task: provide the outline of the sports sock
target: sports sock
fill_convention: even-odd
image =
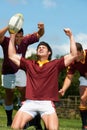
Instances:
[[[5,109],[7,117],[7,126],[11,126],[12,122],[12,117],[13,107],[13,103],[12,105],[6,106],[5,105]]]
[[[82,122],[82,126],[84,129],[84,126],[87,126],[87,110],[80,110],[80,113]]]
[[[11,126],[12,122],[12,111],[14,110],[6,110],[7,120],[7,126]]]

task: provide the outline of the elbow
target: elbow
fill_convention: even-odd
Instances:
[[[12,56],[8,55],[8,57],[11,61],[12,60]]]
[[[73,51],[75,52],[71,52],[71,54],[74,60],[75,59],[77,58],[77,51]]]
[[[10,60],[12,56],[9,49],[8,50],[8,57]]]
[[[77,58],[77,56],[73,56],[73,60],[74,62]]]
[[[76,52],[74,55],[74,59],[76,59],[78,55],[77,54]]]
[[[9,54],[8,52],[8,58],[12,61],[14,59],[14,55],[13,54]]]

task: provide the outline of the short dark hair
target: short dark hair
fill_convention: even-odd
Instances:
[[[22,27],[18,32],[19,33],[23,32],[21,33],[24,34],[24,31]]]
[[[83,47],[82,47],[81,43],[77,42],[76,41],[76,45],[77,51],[83,51]]]
[[[42,45],[46,46],[48,48],[48,52],[49,50],[51,52],[48,58],[48,60],[51,60],[52,56],[52,50],[49,44],[43,41],[39,43],[37,47],[37,50],[39,46]]]

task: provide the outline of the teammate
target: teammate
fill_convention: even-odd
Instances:
[[[24,71],[20,69],[19,68],[19,67],[14,64],[10,59],[9,61],[8,54],[8,50],[9,40],[10,38],[5,36],[5,33],[9,30],[8,26],[0,30],[0,44],[3,50],[4,58],[3,64],[2,67],[2,80],[3,86],[5,89],[6,96],[5,99],[5,109],[7,117],[7,126],[10,126],[12,122],[13,103],[13,96],[15,87],[17,87],[21,94],[21,101],[24,101],[25,99],[25,95],[26,79],[26,75]],[[21,57],[25,57],[26,49],[27,51],[28,46],[39,41],[40,37],[42,37],[44,33],[44,25],[43,23],[39,23],[38,26],[38,31],[33,33],[34,34],[29,34],[25,36],[23,36],[23,29],[19,30],[20,31],[16,34],[15,41],[15,46],[17,54],[23,56]]]
[[[66,91],[69,87],[72,81],[72,79],[74,75],[74,74],[77,70],[80,74],[80,79],[79,77],[80,85],[79,83],[80,97],[80,105],[79,110],[80,108],[80,113],[82,121],[82,130],[83,130],[87,129],[87,50],[83,50],[83,48],[81,44],[80,43],[76,43],[77,51],[77,57],[75,61],[69,66],[67,71],[67,75],[64,82],[62,89],[61,88],[59,92],[63,95],[62,96],[64,95]]]
[[[37,61],[26,59],[16,54],[16,51],[14,45],[15,38],[15,34],[11,34],[10,42],[8,51],[9,55],[9,57],[17,66],[26,71],[27,78],[26,95],[26,100],[24,104],[18,111],[15,116],[12,124],[12,128],[15,129],[23,129],[24,125],[33,118],[34,118],[37,113],[38,112],[39,112],[48,130],[58,130],[59,128],[58,119],[57,114],[55,108],[54,101],[58,101],[58,78],[59,74],[63,68],[64,69],[67,66],[76,58],[77,52],[75,43],[74,38],[70,29],[66,29],[64,30],[67,36],[69,36],[70,40],[70,54],[67,55],[59,59],[57,59],[50,61],[51,59],[52,54],[52,50],[48,43],[44,42],[40,42],[38,46],[37,47],[37,55],[38,59]]]

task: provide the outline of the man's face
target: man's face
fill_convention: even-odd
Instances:
[[[44,45],[40,45],[37,50],[37,54],[39,57],[43,57],[48,59],[48,58],[50,54],[50,51],[49,53],[48,48]]]
[[[19,45],[21,42],[23,38],[23,33],[21,32],[19,33],[17,33],[15,39],[15,43]]]
[[[77,51],[77,55],[76,62],[78,62],[82,60],[83,58],[83,51]]]

